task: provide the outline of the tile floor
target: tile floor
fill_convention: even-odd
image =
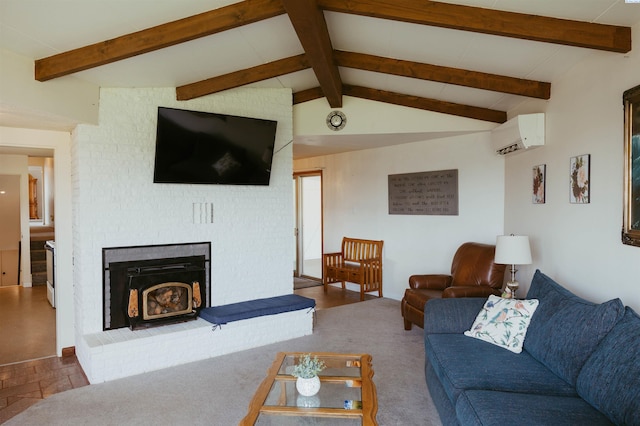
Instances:
[[[89,383],[75,356],[76,355],[59,358],[55,356],[42,359],[0,366],[0,424],[6,421],[39,401],[56,393],[87,385]]]
[[[0,425],[6,421],[35,403],[55,393],[90,384],[74,355],[61,358],[56,357],[55,340],[55,311],[46,300],[46,286],[38,286],[26,288],[20,286],[0,287],[0,332],[3,337],[3,343],[0,347]]]

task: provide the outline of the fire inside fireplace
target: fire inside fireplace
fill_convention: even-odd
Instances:
[[[104,249],[105,279],[104,330],[126,327],[137,329],[196,319],[201,309],[209,305],[209,245],[202,249],[197,242],[185,249],[184,245],[164,246],[142,246],[127,248]],[[188,256],[175,256],[179,252]],[[160,257],[171,253],[172,257]],[[139,256],[144,259],[130,259]]]
[[[142,313],[142,318],[145,320],[164,318],[179,315],[189,314],[196,308],[200,308],[200,291],[198,282],[193,282],[193,287],[183,283],[173,282],[156,285],[148,289],[143,292]],[[139,312],[137,306],[134,306],[135,311]],[[130,303],[132,299],[130,296]]]
[[[202,306],[202,300],[200,284],[204,277],[204,268],[198,266],[197,261],[192,263],[172,263],[155,266],[130,268],[127,270],[128,282],[127,317],[129,324],[132,329],[181,321],[185,321],[196,318]]]

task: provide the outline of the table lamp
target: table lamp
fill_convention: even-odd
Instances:
[[[508,298],[515,298],[519,284],[515,278],[516,270],[515,265],[523,265],[532,263],[529,241],[528,236],[519,236],[513,234],[506,236],[507,235],[497,236],[495,255],[494,262],[497,264],[511,265],[511,277],[507,284],[508,293],[504,296]]]

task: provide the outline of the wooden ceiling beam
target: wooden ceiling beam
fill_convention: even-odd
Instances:
[[[342,106],[342,83],[338,68],[334,61],[331,41],[323,12],[317,5],[316,0],[281,0],[288,15],[318,80],[321,88],[331,107],[338,108]]]
[[[230,73],[224,75],[193,83],[177,87],[176,92],[177,100],[188,100],[229,89],[264,80],[299,71],[310,68],[305,54],[299,55],[275,61],[265,64]]]
[[[246,0],[241,2],[207,12],[146,29],[41,59],[35,61],[35,78],[39,81],[45,81],[95,67],[111,63],[138,55],[242,26],[248,24],[280,15],[285,13],[281,0]]]
[[[631,28],[519,13],[509,12],[476,7],[421,0],[318,0],[318,5],[325,10],[440,27],[550,43],[623,53],[631,51]]]
[[[323,90],[319,87],[313,88],[297,92],[293,94],[293,105],[298,104],[317,99],[324,98]]]
[[[469,87],[530,97],[542,99],[550,99],[551,83],[536,81],[453,68],[363,54],[343,51],[334,51],[334,57],[338,66],[346,67],[394,75]]]
[[[403,106],[463,117],[498,123],[503,123],[507,121],[507,116],[506,112],[484,108],[454,103],[385,91],[359,86],[343,85],[344,95]]]

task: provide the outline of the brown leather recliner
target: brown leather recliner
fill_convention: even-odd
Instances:
[[[413,323],[424,328],[424,310],[427,300],[435,298],[471,297],[487,297],[492,294],[500,295],[503,284],[506,265],[494,264],[495,245],[468,242],[461,245],[455,253],[452,263],[450,275],[442,274],[414,275],[410,276],[409,281],[410,288],[406,290],[401,303],[401,308],[405,330],[411,330]]]

